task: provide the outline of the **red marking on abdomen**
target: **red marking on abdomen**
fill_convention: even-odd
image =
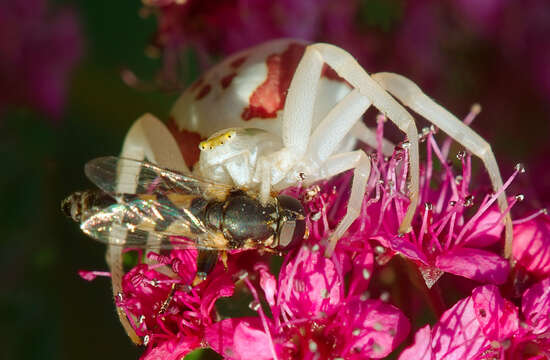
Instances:
[[[196,80],[196,81],[192,83],[189,89],[192,91],[193,91],[203,84],[204,78],[200,77],[200,78]]]
[[[231,83],[233,79],[237,74],[235,72],[223,77],[220,81],[220,83],[223,89],[226,89]]]
[[[252,94],[249,99],[249,106],[244,109],[241,116],[244,121],[254,118],[275,118],[278,111],[283,108],[288,88],[297,66],[305,50],[305,46],[297,43],[292,43],[283,53],[270,55],[266,61],[268,70],[266,79]]]
[[[239,68],[246,60],[247,58],[247,56],[241,56],[230,63],[230,66],[235,69]]]
[[[209,84],[207,84],[203,86],[197,95],[196,94],[195,100],[199,100],[205,97],[211,90],[211,85]]]
[[[200,154],[199,144],[202,139],[199,133],[192,132],[185,130],[179,130],[175,122],[173,117],[170,117],[167,124],[168,129],[174,137],[176,141],[179,146],[181,153],[188,167],[192,168],[194,164],[198,162]]]

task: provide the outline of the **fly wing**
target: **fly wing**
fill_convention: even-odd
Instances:
[[[99,210],[86,219],[81,225],[81,229],[88,235],[101,242],[128,247],[150,247],[152,243],[165,248],[184,247],[197,247],[209,249],[223,249],[227,246],[223,236],[220,232],[207,227],[199,215],[199,208],[213,198],[223,200],[232,188],[227,185],[213,183],[158,167],[148,162],[110,156],[90,160],[85,167],[86,176],[103,191],[116,199],[117,203]]]
[[[164,203],[160,200],[144,199],[135,196],[131,199],[126,196],[124,201],[109,206],[95,213],[81,223],[81,228],[84,233],[97,240],[115,246],[148,248],[149,247],[172,248],[198,248],[214,250],[221,250],[226,249],[227,243],[220,232],[209,229],[199,218],[195,216],[187,209],[180,209],[174,206]]]
[[[85,173],[92,182],[102,190],[117,199],[122,193],[145,194],[160,194],[173,193],[186,194],[210,198],[224,198],[231,189],[229,185],[218,184],[158,167],[148,162],[110,156],[93,159],[85,165]]]

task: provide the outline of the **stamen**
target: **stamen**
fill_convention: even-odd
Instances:
[[[269,345],[273,358],[273,359],[278,360],[278,357],[274,346],[273,339],[271,335],[265,315],[261,306],[259,306],[257,310],[261,319],[264,330],[268,337]],[[260,301],[256,290],[253,286],[248,278],[245,278],[244,281],[247,285],[251,292],[255,300],[259,305]]]
[[[513,221],[513,225],[517,225],[532,220],[541,215],[547,215],[548,213],[547,209],[545,208],[544,208],[524,218]]]

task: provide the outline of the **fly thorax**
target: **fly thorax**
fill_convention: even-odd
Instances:
[[[256,199],[249,196],[243,193],[230,196],[224,205],[224,210],[222,226],[224,233],[232,243],[232,246],[238,248],[244,246],[245,242],[250,241],[254,242],[259,246],[264,246],[264,242],[275,235],[277,227],[277,207],[273,204],[268,204],[264,206]]]

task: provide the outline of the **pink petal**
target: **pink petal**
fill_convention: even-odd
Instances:
[[[515,306],[510,302],[502,298],[496,286],[492,285],[480,287],[473,290],[472,295],[476,317],[486,337],[492,340],[500,341],[509,337],[518,330],[519,322],[517,310]]]
[[[235,327],[234,340],[234,349],[239,359],[248,360],[246,359],[263,360],[274,359],[269,344],[269,338],[261,326],[257,324],[254,325],[246,322],[241,322]]]
[[[234,288],[234,284],[229,274],[224,272],[224,273],[217,276],[209,276],[214,279],[206,285],[208,286],[204,290],[201,300],[200,310],[203,317],[207,318],[209,317],[215,302],[218,298],[223,297],[228,297],[233,295]]]
[[[409,320],[403,315],[399,309],[392,305],[386,304],[379,300],[368,300],[364,301],[356,300],[345,305],[338,313],[335,322],[340,328],[341,337],[345,339],[345,348],[348,349],[339,355],[344,356],[351,356],[352,352],[360,350],[361,354],[370,358],[381,358],[386,356],[390,353],[405,339],[409,332],[410,328]]]
[[[485,212],[478,220],[473,227],[474,236],[468,238],[462,245],[466,245],[470,247],[482,248],[491,245],[500,241],[502,232],[504,228],[504,222],[499,220],[501,213],[497,208],[492,208]]]
[[[506,281],[509,271],[509,263],[503,258],[493,253],[484,250],[469,248],[455,248],[448,252],[438,255],[436,259],[436,267],[444,271],[484,283],[502,284]]]
[[[470,359],[480,352],[484,347],[490,344],[490,340],[486,338],[477,319],[473,299],[469,297],[460,301],[442,315],[439,321],[434,327],[432,331],[432,346],[435,358],[439,360],[459,360]]]
[[[513,254],[514,258],[530,272],[540,276],[546,276],[550,275],[550,215],[540,215],[533,220],[514,226],[514,231]]]
[[[260,285],[264,292],[267,301],[270,306],[275,306],[275,296],[277,289],[277,279],[265,268],[263,267],[258,270],[260,274]]]
[[[303,246],[296,258],[285,265],[281,271],[279,280],[282,303],[287,305],[291,311],[303,317],[312,316],[316,316],[321,312],[329,314],[337,309],[343,296],[343,280],[338,275],[335,264],[331,260],[327,258],[319,251],[313,251]]]
[[[181,339],[165,341],[147,351],[141,358],[143,360],[178,360],[182,359],[190,352],[201,347],[201,342],[198,337],[182,336]]]
[[[400,253],[404,256],[410,259],[418,261],[424,264],[428,265],[428,261],[422,251],[417,247],[409,240],[408,236],[395,236],[390,239],[390,248],[395,251]]]
[[[355,256],[352,261],[353,266],[350,280],[349,295],[359,295],[365,292],[368,288],[369,283],[373,273],[374,263],[374,257],[369,245],[368,250],[364,250]]]
[[[221,355],[228,359],[242,360],[251,359],[257,360],[272,359],[273,357],[269,345],[268,337],[265,333],[260,319],[253,317],[248,317],[244,318],[236,318],[223,320],[212,325],[205,330],[205,338],[206,342],[210,347]]]
[[[431,330],[429,325],[426,326],[418,330],[415,335],[415,341],[413,345],[403,351],[400,356],[398,360],[435,360],[431,345],[432,340],[431,335]]]
[[[522,311],[527,323],[532,329],[533,333],[540,334],[550,331],[550,278],[546,278],[532,286],[523,294],[522,301]]]

